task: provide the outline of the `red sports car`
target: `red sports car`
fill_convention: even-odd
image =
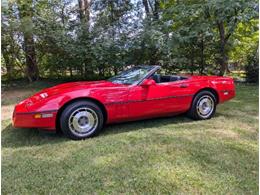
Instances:
[[[88,82],[74,82],[62,84],[49,88],[43,90],[16,105],[13,114],[13,123],[14,127],[25,128],[38,128],[50,131],[55,131],[55,129],[61,129],[64,134],[72,139],[81,139],[97,135],[105,124],[125,121],[129,121],[156,117],[176,115],[182,113],[187,113],[192,119],[210,119],[214,114],[216,109],[216,105],[235,97],[235,91],[234,82],[232,78],[216,76],[189,76],[165,75],[159,72],[160,66],[135,66],[108,80]]]

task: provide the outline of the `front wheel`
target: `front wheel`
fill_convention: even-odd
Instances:
[[[60,124],[62,132],[68,137],[72,139],[77,140],[86,138],[91,137],[98,134],[102,128],[103,126],[104,119],[103,114],[101,110],[97,105],[90,101],[77,101],[67,106],[62,113],[60,119]]]
[[[202,91],[198,93],[193,100],[190,110],[188,111],[188,115],[192,118],[198,120],[202,120],[209,119],[215,114],[216,108],[216,98],[214,94],[209,91]]]

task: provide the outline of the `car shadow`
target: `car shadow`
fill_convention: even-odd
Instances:
[[[62,142],[71,141],[71,140],[67,138],[61,133],[50,133],[35,129],[24,129],[16,128],[18,129],[13,128],[11,124],[8,124],[2,131],[2,148],[14,148],[32,146],[38,146],[48,144],[57,144]],[[94,139],[104,136],[115,134],[119,134],[132,131],[141,131],[147,128],[159,128],[163,126],[171,124],[190,123],[194,122],[194,120],[190,119],[184,115],[177,115],[179,116],[170,117],[158,118],[142,120],[115,124],[106,125],[97,137],[93,138]]]
[[[112,134],[116,134],[128,132],[141,130],[149,128],[159,128],[166,125],[172,124],[189,123],[193,122],[195,121],[189,118],[184,114],[181,115],[168,117],[164,117],[148,119],[139,120],[135,121],[131,121],[120,123],[111,124],[107,125],[106,126],[102,132],[101,131],[100,136],[104,136]]]

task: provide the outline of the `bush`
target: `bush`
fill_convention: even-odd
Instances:
[[[246,81],[250,83],[258,83],[259,81],[259,71],[258,54],[258,49],[257,52],[254,53],[254,55],[249,56],[247,61],[247,65],[245,66],[246,76]]]

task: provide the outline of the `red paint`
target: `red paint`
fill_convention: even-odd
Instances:
[[[186,112],[190,108],[194,95],[199,91],[203,89],[208,88],[215,90],[218,95],[219,103],[229,100],[235,96],[235,89],[233,79],[228,77],[208,76],[190,76],[189,79],[165,83],[156,83],[150,80],[144,80],[141,85],[127,85],[117,84],[107,81],[83,82],[74,82],[58,85],[41,91],[33,96],[26,99],[15,106],[13,117],[13,125],[16,127],[25,127],[42,128],[51,130],[55,130],[56,124],[56,119],[58,111],[67,103],[78,98],[89,98],[97,101],[105,107],[108,116],[106,123],[112,123],[160,116],[173,115]],[[35,119],[34,117],[35,113],[45,113],[53,113],[53,118],[47,118]],[[42,96],[46,95],[49,97],[40,97],[42,93],[47,93]],[[226,91],[228,94],[224,95]]]

